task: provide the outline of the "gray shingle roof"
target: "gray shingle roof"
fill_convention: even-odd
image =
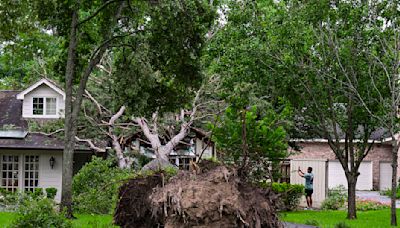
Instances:
[[[16,99],[16,95],[20,92],[18,91],[0,91],[0,129],[1,129],[7,126],[9,127],[11,126],[16,129],[27,129],[28,125],[26,121],[22,118],[22,101]]]
[[[58,150],[63,150],[64,146],[63,140],[56,138],[37,133],[25,133],[28,129],[28,124],[26,120],[22,118],[22,101],[17,99],[16,96],[21,91],[0,91],[0,130],[6,131],[9,130],[24,132],[24,136],[26,135],[26,137],[10,137],[6,134],[2,138],[0,134],[0,149],[35,149]],[[76,150],[89,150],[85,143],[76,143]]]

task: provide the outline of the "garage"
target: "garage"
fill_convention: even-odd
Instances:
[[[380,190],[390,189],[391,187],[391,180],[392,170],[391,163],[389,162],[380,162],[379,171],[379,186]]]
[[[344,171],[339,161],[335,160],[333,161],[329,161],[328,164],[328,188],[330,189],[338,186],[341,185],[345,186],[347,189],[347,181],[345,176]],[[372,190],[373,186],[372,169],[372,162],[368,161],[364,161],[366,162],[362,162],[359,169],[360,175],[357,182],[356,189],[359,190]]]

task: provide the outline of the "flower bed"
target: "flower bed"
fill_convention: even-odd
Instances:
[[[390,208],[390,204],[383,203],[372,200],[366,199],[357,199],[356,202],[356,207],[358,211],[362,211],[375,210],[387,209]]]

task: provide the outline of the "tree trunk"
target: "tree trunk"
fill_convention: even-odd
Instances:
[[[167,167],[173,167],[173,166],[169,161],[169,154],[172,152],[173,148],[172,149],[168,148],[170,147],[162,146],[159,153],[155,153],[157,154],[157,157],[143,167],[142,170],[154,170],[152,171],[162,170],[166,168]]]
[[[398,149],[399,147],[396,139],[392,139],[392,183],[391,202],[391,225],[393,226],[397,226],[396,206],[397,183],[397,177],[398,157]]]
[[[357,218],[356,211],[356,189],[357,177],[352,176],[352,174],[349,174],[347,179],[348,183],[348,211],[347,218],[350,219],[355,219]]]
[[[77,41],[77,33],[78,14],[76,10],[74,10],[72,16],[71,28],[69,44],[68,51],[68,55],[65,78],[66,79],[66,83],[65,120],[65,144],[63,153],[62,170],[62,184],[61,201],[61,205],[60,210],[66,210],[66,216],[70,218],[74,217],[73,216],[72,211],[72,186],[73,164],[73,156],[75,144],[75,137],[73,127],[74,122],[72,116],[72,86],[75,73],[75,64]]]

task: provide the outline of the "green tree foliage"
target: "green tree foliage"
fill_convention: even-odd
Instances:
[[[127,37],[124,42],[130,44],[124,46],[115,53],[116,69],[113,76],[113,93],[118,107],[123,104],[127,106],[129,111],[139,115],[152,113],[157,110],[162,111],[169,111],[184,107],[193,98],[195,89],[199,87],[203,79],[202,77],[200,59],[206,39],[206,34],[210,29],[215,17],[215,8],[206,1],[190,0],[188,1],[161,1],[148,12],[142,31],[138,31],[136,36]]]
[[[221,118],[219,124],[212,126],[213,138],[217,145],[218,150],[225,159],[241,166],[245,166],[248,171],[255,180],[270,178],[266,173],[271,162],[276,164],[288,155],[287,144],[287,136],[285,128],[288,124],[286,120],[290,113],[290,108],[286,107],[278,114],[272,109],[260,111],[254,106],[247,110],[243,109],[237,109],[233,107],[229,107]]]

